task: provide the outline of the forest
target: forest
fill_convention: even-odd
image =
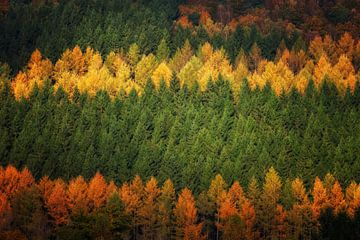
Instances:
[[[225,0],[136,0],[0,0],[0,239],[272,239],[360,239],[360,100],[360,0],[322,0]]]

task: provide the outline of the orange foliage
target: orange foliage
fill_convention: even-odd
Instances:
[[[66,224],[68,221],[69,213],[66,204],[66,184],[61,180],[59,179],[55,181],[54,186],[51,193],[47,199],[45,199],[45,203],[49,213],[54,220],[55,224],[59,225]]]
[[[71,180],[69,183],[67,191],[67,197],[66,202],[69,209],[72,213],[81,214],[85,214],[88,212],[88,208],[89,200],[87,194],[88,185],[83,178],[83,177],[80,176]]]
[[[98,172],[97,172],[94,177],[90,180],[87,195],[89,200],[90,208],[91,209],[96,209],[106,204],[107,198],[107,184],[105,181],[104,177]]]

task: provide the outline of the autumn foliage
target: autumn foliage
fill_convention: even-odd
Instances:
[[[141,236],[147,239],[154,239],[159,236],[177,239],[206,239],[210,233],[206,231],[208,222],[203,222],[199,216],[205,214],[198,209],[196,199],[191,190],[187,188],[183,189],[176,198],[171,180],[167,180],[160,189],[157,180],[152,176],[145,184],[138,175],[131,183],[124,183],[118,187],[112,182],[108,183],[99,172],[87,182],[80,176],[67,182],[60,179],[51,180],[46,177],[35,183],[30,173],[25,167],[21,172],[10,165],[5,168],[0,168],[0,237],[17,232],[16,226],[12,225],[18,211],[15,204],[21,194],[39,192],[41,197],[40,203],[48,215],[49,224],[55,226],[65,226],[71,223],[73,216],[88,215],[92,212],[99,212],[111,203],[114,194],[118,196],[124,207],[123,219],[129,221],[130,229],[125,233],[137,238]],[[321,217],[327,210],[331,210],[334,217],[343,214],[347,215],[350,221],[358,216],[358,211],[360,207],[360,186],[353,181],[344,191],[339,183],[331,174],[327,174],[323,181],[317,177],[314,182],[309,195],[301,179],[297,178],[290,182],[291,204],[286,206],[281,203],[283,195],[282,183],[276,171],[272,167],[266,174],[264,183],[261,192],[252,180],[246,193],[237,180],[229,187],[219,174],[212,181],[207,194],[209,203],[213,202],[215,207],[215,217],[214,221],[218,237],[222,239],[265,239],[269,238],[286,239],[293,237],[297,239],[310,239],[312,234],[321,231]],[[257,190],[258,197],[254,198]]]
[[[100,54],[88,47],[84,53],[77,45],[73,50],[66,50],[60,59],[53,65],[48,59],[44,59],[38,49],[33,53],[25,70],[18,73],[13,80],[11,86],[15,96],[18,100],[22,97],[29,98],[32,90],[35,86],[42,87],[46,81],[53,83],[56,89],[62,87],[71,97],[77,88],[81,93],[87,92],[93,97],[98,91],[106,90],[112,98],[121,93],[130,93],[133,89],[141,94],[146,86],[147,81],[150,80],[158,90],[163,82],[166,87],[170,86],[171,81],[179,81],[181,86],[191,87],[197,82],[201,90],[206,91],[209,81],[216,81],[221,78],[229,82],[235,94],[240,90],[243,80],[247,79],[251,89],[262,89],[268,84],[278,96],[289,93],[293,89],[297,89],[300,93],[304,93],[310,81],[314,82],[315,87],[320,91],[325,82],[334,84],[343,96],[347,91],[354,93],[358,80],[359,72],[355,66],[359,66],[359,55],[360,43],[352,38],[351,34],[345,33],[337,42],[327,35],[323,38],[317,36],[310,43],[308,51],[292,49],[288,50],[285,45],[279,46],[274,62],[267,60],[262,57],[260,49],[255,42],[248,55],[241,48],[234,64],[229,59],[224,49],[215,49],[207,42],[203,44],[195,54],[188,40],[183,47],[177,50],[173,57],[169,59],[159,58],[152,54],[141,56],[135,44],[131,46],[127,55],[111,52],[104,60]],[[164,48],[166,51],[166,46],[162,46],[160,50]]]

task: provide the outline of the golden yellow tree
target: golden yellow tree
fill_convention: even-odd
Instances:
[[[51,62],[47,59],[43,59],[42,55],[37,48],[32,54],[28,63],[27,67],[24,72],[20,71],[12,82],[11,87],[16,99],[20,99],[22,97],[28,98],[34,87],[36,85],[41,88],[46,80],[50,79],[52,72],[53,67]]]
[[[193,55],[193,51],[190,43],[187,39],[181,49],[177,49],[173,58],[169,61],[169,65],[172,70],[177,73],[183,68],[192,56]]]
[[[189,86],[190,88],[198,79],[198,72],[201,68],[203,64],[201,60],[197,57],[196,56],[192,56],[191,58],[181,70],[178,75],[177,75],[180,81],[180,85],[183,87],[185,85]]]
[[[144,87],[147,81],[150,80],[154,71],[157,67],[156,58],[153,54],[150,54],[146,56],[143,56],[136,66],[135,69],[135,82],[141,86]]]
[[[165,62],[162,62],[155,70],[153,73],[152,78],[154,85],[157,89],[159,89],[161,84],[161,81],[165,81],[166,86],[169,88],[172,77],[172,72]]]

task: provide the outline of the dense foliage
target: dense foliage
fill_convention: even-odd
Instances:
[[[254,177],[245,192],[237,180],[229,186],[219,174],[215,177],[196,199],[187,187],[176,193],[170,179],[166,180],[160,188],[156,179],[152,177],[146,183],[138,176],[118,187],[112,182],[107,183],[102,175],[97,173],[87,182],[81,175],[66,182],[61,179],[51,180],[46,176],[36,183],[27,168],[18,171],[10,165],[4,169],[0,167],[0,238],[5,239],[25,239],[29,237],[36,239],[56,238],[61,239],[209,239],[244,239],[248,240],[263,239],[358,239],[360,235],[360,186],[353,182],[343,191],[341,185],[330,173],[322,181],[316,176],[310,195],[299,177],[283,184],[273,167],[266,172],[264,183],[260,186]]]
[[[50,0],[0,0],[0,239],[217,239],[360,239],[360,186],[355,181],[360,182],[360,1],[276,0]]]

